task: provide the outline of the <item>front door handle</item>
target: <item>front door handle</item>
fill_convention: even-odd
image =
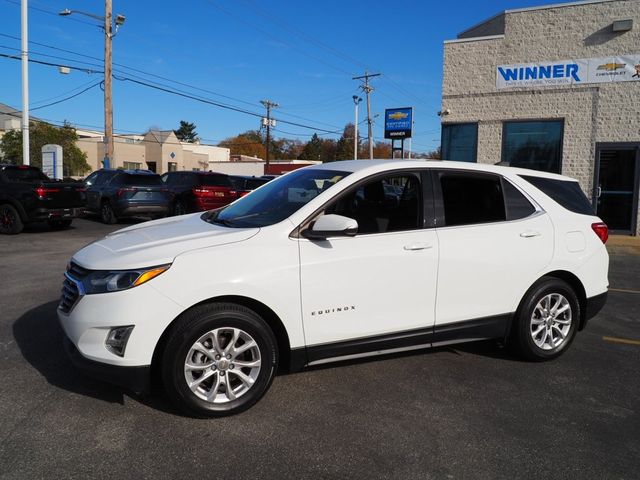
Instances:
[[[520,233],[520,237],[526,238],[530,238],[540,236],[541,234],[540,232],[532,230],[528,230]]]
[[[413,243],[415,244],[406,245],[404,246],[404,250],[411,251],[429,249],[433,247],[433,245],[428,243]]]

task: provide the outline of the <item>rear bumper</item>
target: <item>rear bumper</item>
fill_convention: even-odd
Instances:
[[[145,205],[129,205],[116,206],[116,215],[119,217],[127,216],[148,215],[168,214],[169,210],[168,204],[156,205],[151,204]]]
[[[29,221],[43,221],[53,219],[65,219],[81,217],[86,214],[86,209],[83,207],[74,207],[72,208],[55,208],[51,209],[45,208],[39,208],[32,211],[29,217]]]
[[[583,323],[581,329],[585,328],[588,321],[599,313],[602,309],[606,303],[608,292],[603,293],[590,298],[587,298],[586,303],[585,314]]]
[[[76,368],[90,376],[109,383],[120,386],[137,393],[146,393],[150,391],[151,381],[151,366],[118,366],[95,361],[88,359],[81,354],[70,339],[65,335],[63,340],[65,349],[71,361]]]

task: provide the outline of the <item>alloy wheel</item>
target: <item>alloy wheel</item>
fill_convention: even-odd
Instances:
[[[197,397],[210,403],[223,404],[236,400],[245,394],[251,389],[258,377],[261,367],[261,354],[257,343],[251,335],[241,329],[228,327],[211,330],[204,334],[193,344],[189,350],[184,363],[184,371],[185,379],[189,388]]]
[[[530,329],[531,336],[536,346],[543,350],[552,350],[561,346],[567,340],[571,328],[572,318],[572,313],[571,304],[565,296],[557,293],[553,293],[543,296],[536,305],[531,316]]]

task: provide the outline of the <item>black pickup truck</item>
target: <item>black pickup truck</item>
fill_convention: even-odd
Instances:
[[[46,221],[54,228],[65,228],[71,225],[73,218],[83,213],[86,206],[86,192],[83,183],[52,181],[36,167],[29,166],[0,164],[0,234],[15,234],[20,233],[26,223],[42,221]]]

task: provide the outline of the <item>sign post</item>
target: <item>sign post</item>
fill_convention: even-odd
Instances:
[[[387,109],[385,111],[385,123],[384,138],[391,139],[392,141],[392,159],[396,151],[400,151],[400,158],[404,158],[404,139],[412,137],[413,119],[413,107],[403,107],[405,108]],[[396,147],[396,141],[400,139],[400,147]]]
[[[63,179],[63,150],[60,145],[52,144],[47,144],[42,147],[42,170],[45,175],[52,179],[59,180]]]

